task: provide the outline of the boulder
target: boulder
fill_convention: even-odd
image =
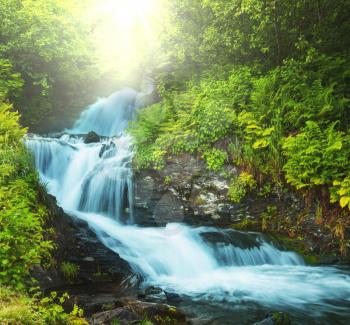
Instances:
[[[100,142],[101,138],[98,134],[93,131],[91,131],[85,136],[84,143],[87,144]]]
[[[98,313],[92,316],[90,322],[94,325],[110,324],[113,322],[117,321],[121,324],[127,324],[139,322],[146,319],[150,321],[154,324],[188,324],[184,313],[176,308],[168,305],[155,303],[138,301],[139,300],[132,300],[128,301],[124,301],[124,305],[114,309]]]

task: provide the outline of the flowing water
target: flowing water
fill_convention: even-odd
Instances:
[[[26,143],[35,156],[35,162],[42,180],[46,184],[50,193],[56,196],[58,203],[68,212],[76,217],[87,221],[103,243],[122,257],[138,272],[142,275],[146,284],[155,285],[181,297],[179,305],[188,311],[193,310],[206,318],[215,315],[218,324],[249,324],[258,314],[263,316],[266,311],[288,311],[299,324],[350,324],[347,320],[350,316],[350,271],[334,267],[313,267],[305,265],[303,259],[295,253],[280,250],[261,235],[207,227],[192,227],[176,223],[169,224],[165,227],[139,227],[133,223],[132,140],[124,131],[130,120],[135,117],[141,97],[133,90],[123,90],[105,99],[99,100],[85,111],[72,129],[68,130],[61,136],[28,136]],[[97,143],[85,144],[83,134],[94,131],[104,137]]]

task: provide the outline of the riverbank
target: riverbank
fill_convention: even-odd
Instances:
[[[138,273],[133,272],[128,263],[117,254],[102,244],[87,223],[65,213],[62,208],[58,206],[55,198],[49,194],[44,199],[49,212],[47,227],[54,229],[52,240],[56,243],[56,249],[53,254],[54,262],[49,269],[38,267],[33,270],[32,274],[43,292],[49,295],[52,291],[61,294],[68,293],[70,298],[63,305],[69,311],[76,304],[84,310],[84,316],[90,324],[98,325],[107,324],[115,324],[118,320],[118,324],[150,324],[187,324],[186,316],[177,308],[169,306],[166,299],[156,301],[152,301],[152,290],[146,288],[141,291],[140,286],[142,279]],[[65,272],[65,266],[71,269],[70,273]]]
[[[164,225],[168,222],[184,222],[191,225],[230,228],[238,230],[262,232],[275,238],[279,246],[299,252],[309,264],[348,264],[350,260],[350,246],[348,242],[342,240],[346,235],[334,224],[334,228],[330,227],[329,222],[333,210],[328,211],[328,215],[322,216],[316,204],[306,204],[304,198],[297,194],[287,187],[278,195],[274,193],[265,193],[261,190],[250,193],[238,203],[233,203],[229,200],[228,195],[231,180],[234,175],[239,175],[238,169],[232,166],[225,166],[221,172],[214,172],[207,169],[204,162],[198,157],[188,154],[182,154],[175,156],[168,156],[164,168],[158,170],[152,169],[143,169],[135,172],[135,211],[138,223],[145,225]]]

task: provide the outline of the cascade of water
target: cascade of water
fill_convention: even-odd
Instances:
[[[76,217],[86,220],[104,244],[121,255],[136,270],[142,273],[146,281],[169,290],[205,299],[235,301],[249,300],[271,307],[286,305],[294,308],[305,309],[309,303],[317,304],[323,310],[339,313],[345,312],[329,302],[340,300],[350,306],[350,279],[349,275],[334,268],[306,267],[301,257],[292,252],[281,251],[258,235],[204,227],[194,228],[179,224],[169,224],[165,227],[153,228],[144,228],[132,225],[132,139],[123,133],[129,120],[133,118],[136,110],[137,93],[131,90],[125,90],[112,95],[106,99],[100,99],[83,113],[70,133],[57,138],[33,136],[27,138],[26,142],[29,149],[34,153],[36,165],[39,171],[41,179],[47,184],[49,192],[56,196],[60,205]],[[92,131],[107,137],[96,143],[86,144],[82,135]]]
[[[109,137],[119,135],[123,132],[128,125],[128,122],[134,118],[135,114],[135,105],[137,101],[138,93],[131,89],[126,89],[122,91],[117,92],[106,98],[99,99],[97,102],[89,106],[87,110],[83,112],[79,120],[75,124],[71,132],[78,134],[85,134],[91,131],[93,131],[100,135]]]

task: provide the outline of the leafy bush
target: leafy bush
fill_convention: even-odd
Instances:
[[[25,281],[28,280],[29,274],[32,267],[37,264],[41,264],[43,259],[50,260],[49,253],[53,246],[51,242],[45,239],[45,232],[43,228],[45,220],[46,211],[45,207],[38,202],[38,195],[36,190],[38,185],[38,177],[32,163],[32,159],[27,152],[22,143],[21,138],[26,130],[18,126],[18,114],[11,111],[11,107],[6,104],[0,103],[0,284],[11,285],[20,289],[25,287]]]
[[[6,287],[0,286],[0,324],[24,324],[33,325],[56,324],[79,325],[88,325],[87,321],[83,317],[83,311],[75,305],[70,313],[66,313],[63,308],[62,305],[69,297],[66,293],[59,297],[56,292],[52,292],[48,297],[42,297],[42,293],[38,293],[31,297],[22,292],[15,291]]]
[[[208,150],[204,152],[203,156],[206,162],[207,166],[209,170],[218,171],[222,168],[224,164],[227,160],[228,156],[226,152],[215,148]]]
[[[51,292],[49,296],[44,297],[40,297],[40,292],[36,297],[36,308],[38,311],[45,324],[56,324],[79,325],[87,325],[88,323],[83,317],[84,311],[76,305],[73,306],[73,310],[69,313],[66,313],[62,305],[66,300],[70,298],[68,294],[64,293],[61,297],[55,292]]]
[[[331,196],[330,198],[332,203],[338,202],[339,201],[340,206],[343,208],[348,207],[350,211],[350,176],[346,176],[342,181],[337,180],[333,181],[333,187],[331,187]]]
[[[287,182],[299,189],[304,188],[310,188],[321,185],[332,186],[333,182],[343,180],[348,174],[350,167],[350,139],[349,135],[335,130],[336,124],[329,126],[326,130],[322,130],[316,122],[309,121],[298,135],[287,137],[283,143],[283,151],[287,159],[284,167]]]
[[[241,172],[239,176],[233,179],[229,187],[228,194],[228,198],[234,203],[238,203],[245,197],[248,192],[254,190],[256,187],[256,182],[254,178],[251,174],[245,172]]]
[[[169,154],[177,154],[183,152],[198,153],[206,160],[209,169],[218,170],[223,164],[227,156],[224,148],[220,148],[218,143],[224,138],[232,135],[236,118],[236,110],[241,111],[247,103],[251,86],[251,71],[245,67],[235,67],[228,76],[206,77],[198,84],[192,82],[188,83],[185,91],[181,92],[170,90],[160,89],[164,100],[160,103],[141,110],[137,121],[131,125],[130,132],[134,137],[137,150],[135,158],[136,166],[161,168],[164,163],[164,155]]]
[[[350,167],[349,162],[349,100],[348,80],[350,73],[349,61],[342,55],[335,56],[323,54],[311,47],[305,45],[304,53],[297,58],[287,59],[278,67],[266,72],[260,71],[256,68],[239,66],[228,66],[204,72],[200,81],[193,81],[182,84],[182,88],[173,84],[161,85],[162,102],[145,109],[131,128],[132,133],[136,135],[136,163],[142,167],[163,168],[167,155],[187,152],[203,157],[209,170],[219,171],[224,163],[232,163],[253,175],[259,182],[259,187],[267,189],[264,185],[269,184],[269,193],[281,196],[284,183],[288,183],[298,190],[316,191],[322,187],[332,192],[332,202],[338,201],[342,198],[341,206],[346,206],[348,194],[345,189],[340,190],[340,184],[349,174]],[[229,195],[233,201],[239,201],[245,192],[243,184],[233,181]]]
[[[0,324],[19,324],[38,325],[45,324],[40,314],[36,309],[34,301],[26,295],[22,293],[17,292],[12,289],[0,286]]]
[[[132,123],[130,126],[129,131],[133,137],[137,150],[134,160],[136,169],[148,167],[160,168],[163,164],[163,158],[164,152],[157,143],[157,140],[161,132],[162,125],[166,119],[165,109],[160,104],[156,104],[139,111],[137,123]]]

